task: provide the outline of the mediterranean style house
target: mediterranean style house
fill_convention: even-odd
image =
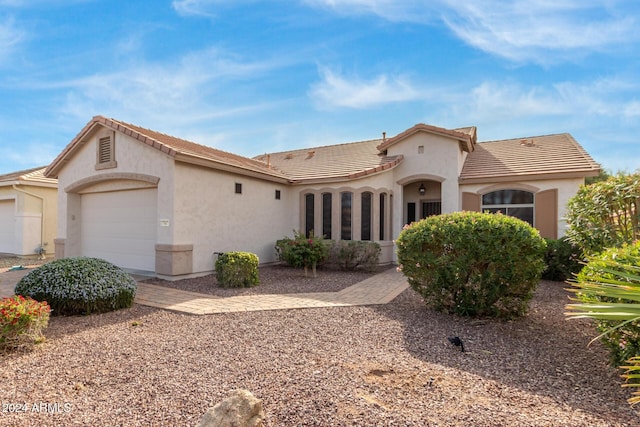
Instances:
[[[238,250],[256,253],[262,263],[275,262],[274,242],[296,230],[338,240],[371,240],[382,246],[381,263],[394,261],[393,241],[404,225],[430,215],[463,210],[500,212],[527,220],[547,238],[563,236],[566,201],[575,194],[585,177],[599,174],[599,166],[569,134],[561,134],[478,143],[475,127],[450,130],[420,123],[395,136],[380,139],[265,154],[250,159],[113,119],[95,116],[46,169],[45,177],[58,179],[58,228],[55,243],[56,257],[85,255],[106,259],[128,270],[152,272],[167,279],[207,273],[213,270],[213,253]]]
[[[0,175],[0,253],[29,257],[38,254],[43,256],[48,249],[53,250],[53,241],[56,236],[57,214],[57,180],[44,177],[45,167],[42,167]]]

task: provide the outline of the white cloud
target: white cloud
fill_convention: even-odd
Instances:
[[[171,2],[173,8],[179,15],[186,16],[199,16],[208,18],[212,18],[216,17],[216,12],[222,7],[226,5],[229,6],[237,6],[241,4],[251,3],[256,0],[175,0]]]
[[[348,79],[327,69],[321,70],[322,80],[312,86],[309,94],[318,108],[323,109],[338,107],[343,107],[357,109],[362,109],[389,103],[411,101],[421,98],[421,93],[404,77],[390,77],[386,75],[380,75],[369,81],[357,79]]]
[[[374,14],[390,21],[433,25],[437,21],[443,23],[457,37],[471,46],[494,55],[518,62],[532,62],[544,64],[569,60],[585,55],[589,52],[615,48],[619,45],[633,45],[639,41],[638,25],[637,2],[630,0],[614,0],[605,2],[594,0],[538,0],[520,1],[488,0],[480,2],[474,0],[303,0],[308,5],[332,10],[337,13],[355,15]]]
[[[17,28],[13,19],[8,17],[4,22],[0,22],[0,65],[4,62],[24,39],[25,39],[26,35],[24,31]]]

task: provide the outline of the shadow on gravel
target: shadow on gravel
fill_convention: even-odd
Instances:
[[[631,420],[640,420],[638,413],[627,404],[628,392],[620,387],[619,371],[607,365],[607,353],[598,341],[587,348],[587,344],[597,335],[594,328],[586,321],[564,320],[564,306],[569,295],[563,283],[542,281],[532,301],[527,316],[514,321],[474,320],[436,312],[426,307],[418,294],[409,289],[389,304],[375,307],[378,312],[403,324],[404,346],[408,352],[419,359],[437,366],[461,370],[498,383],[498,390],[488,390],[502,400],[509,392],[506,386],[549,398],[558,403],[586,413],[591,413],[614,424],[625,425]],[[455,335],[463,341],[465,353],[447,339]],[[486,387],[497,387],[487,383]]]

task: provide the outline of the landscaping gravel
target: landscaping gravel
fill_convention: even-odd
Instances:
[[[542,281],[527,316],[517,321],[469,320],[426,310],[420,298],[409,289],[388,305],[234,313],[203,316],[188,315],[136,305],[128,310],[84,317],[52,318],[46,333],[47,341],[33,352],[4,355],[0,363],[1,426],[82,426],[86,425],[151,426],[196,426],[204,412],[236,388],[246,388],[263,401],[268,426],[639,426],[640,415],[625,402],[629,392],[620,387],[619,371],[607,366],[607,354],[599,343],[586,347],[596,333],[587,321],[566,321],[562,312],[568,296],[562,283]],[[463,340],[466,352],[450,344],[447,337],[456,335]]]

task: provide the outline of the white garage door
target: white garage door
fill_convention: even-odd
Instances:
[[[157,189],[138,190],[85,194],[81,196],[81,233],[82,255],[104,259],[124,268],[136,270],[155,271],[155,255],[157,208]]]
[[[15,225],[15,200],[0,200],[0,253],[14,253]]]

